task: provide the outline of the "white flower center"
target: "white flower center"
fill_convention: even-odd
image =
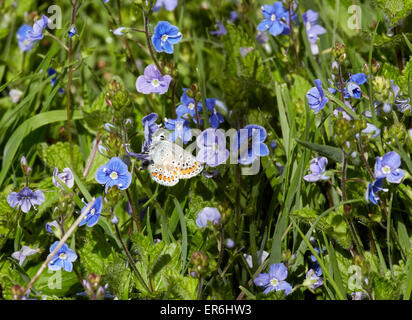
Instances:
[[[164,42],[168,39],[168,35],[167,34],[164,34],[163,36],[162,34],[161,41]]]
[[[194,103],[190,103],[188,106],[189,111],[190,110],[193,110],[195,106]]]
[[[118,179],[118,174],[114,171],[110,173],[110,177],[113,181],[114,180]]]
[[[275,21],[276,19],[276,15],[274,14],[272,14],[270,19],[272,20],[270,21]]]
[[[152,86],[156,88],[157,87],[161,84],[160,83],[158,79],[153,79],[151,83]]]
[[[388,166],[384,166],[382,169],[382,170],[385,174],[389,174],[391,172],[391,168]]]
[[[276,279],[272,279],[271,278],[270,283],[272,286],[277,286],[278,284],[278,280]]]
[[[183,123],[182,122],[178,122],[176,125],[176,129],[178,130],[182,130],[183,128]]]
[[[308,30],[312,27],[311,26],[310,22],[307,22],[306,25],[306,30]]]
[[[92,217],[95,213],[96,212],[95,208],[92,208],[90,212],[90,214]]]
[[[62,253],[59,255],[59,259],[63,260],[67,259],[67,255],[64,253]]]
[[[216,144],[215,142],[213,147],[215,151],[215,153],[218,153],[219,149],[219,147],[217,143]]]

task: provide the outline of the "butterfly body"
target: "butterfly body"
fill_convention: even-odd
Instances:
[[[200,173],[203,169],[203,164],[197,161],[194,156],[176,144],[167,140],[162,132],[159,134],[154,136],[149,151],[149,156],[151,159],[151,164],[149,164],[148,169],[152,179],[159,184],[167,186],[173,186],[177,184],[180,179],[188,179],[193,177]]]

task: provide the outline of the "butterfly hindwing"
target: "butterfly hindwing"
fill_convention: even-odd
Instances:
[[[188,179],[195,176],[201,172],[204,166],[196,160],[194,156],[179,146],[169,141],[161,141],[149,152],[153,163],[148,168],[153,180],[160,184],[167,186],[172,186],[178,183],[179,179]]]

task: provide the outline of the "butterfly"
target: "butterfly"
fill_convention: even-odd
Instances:
[[[203,169],[203,164],[196,160],[196,158],[190,153],[171,141],[167,140],[167,132],[161,129],[153,135],[151,144],[148,153],[151,160],[148,166],[148,170],[152,179],[159,184],[167,186],[173,186],[177,184],[180,179],[189,179],[199,174]]]

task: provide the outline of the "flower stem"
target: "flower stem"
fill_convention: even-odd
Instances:
[[[83,173],[83,178],[85,178],[88,174],[95,158],[98,148],[101,139],[101,135],[100,131],[97,135],[95,143],[89,160]]]
[[[132,211],[133,217],[135,221],[137,229],[139,233],[141,232],[141,228],[140,226],[139,219],[138,219],[134,204],[133,203],[132,198],[130,194],[129,190],[125,189],[127,195],[130,206]]]
[[[80,214],[80,215],[73,224],[67,232],[62,238],[56,247],[51,253],[44,263],[42,265],[36,274],[29,283],[25,290],[23,294],[26,294],[30,289],[53,258],[58,251],[66,242],[70,236],[75,230],[80,223],[88,213],[94,204],[95,200],[95,198],[94,197],[87,206],[83,213]]]
[[[200,300],[201,296],[201,294],[203,286],[203,279],[202,275],[199,275],[198,289],[197,292],[196,300]]]
[[[118,238],[126,255],[129,262],[135,274],[139,280],[139,281],[145,288],[147,290],[150,292],[152,292],[152,291],[143,279],[142,275],[140,273],[136,267],[132,257],[123,240],[121,236],[120,231],[117,225],[118,224],[114,224],[117,238]]]
[[[67,108],[67,129],[69,146],[70,154],[71,165],[73,170],[75,170],[75,164],[74,159],[72,139],[71,126],[71,94],[70,96],[73,71],[72,61],[73,59],[73,44],[72,39],[73,38],[69,37],[68,58],[69,69],[68,74],[68,79],[66,92]],[[72,9],[71,24],[74,25],[77,11],[77,5],[79,0],[75,0],[72,4]]]
[[[66,51],[69,51],[69,49],[62,41],[52,34],[47,31],[45,31],[45,35],[50,37],[59,43],[61,47],[62,46]]]
[[[153,48],[151,44],[151,41],[148,28],[148,22],[149,24],[148,18],[145,13],[143,13],[144,17],[144,28],[146,37],[147,45],[149,49],[150,55],[157,68],[162,75],[164,75],[164,70],[160,65],[154,54]]]

